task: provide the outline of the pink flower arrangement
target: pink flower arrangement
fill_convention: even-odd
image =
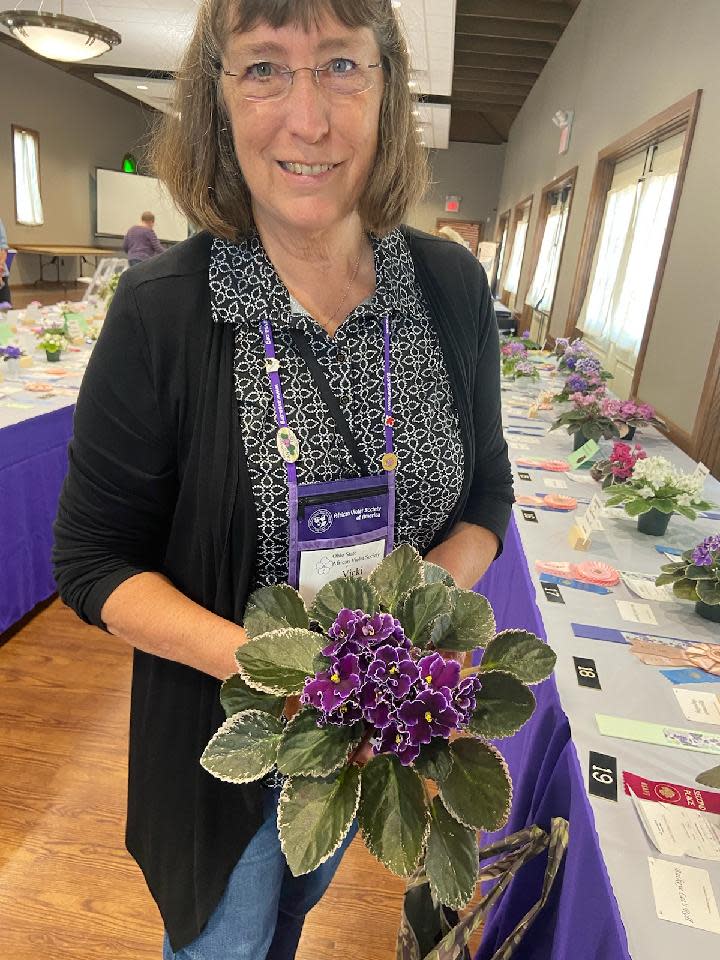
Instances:
[[[504,344],[501,348],[501,354],[506,357],[521,355],[523,356],[527,354],[527,348],[522,342],[511,342]]]
[[[637,443],[633,448],[628,444],[619,441],[614,444],[609,459],[610,471],[615,480],[627,480],[632,474],[634,467],[638,460],[647,458],[647,452]]]

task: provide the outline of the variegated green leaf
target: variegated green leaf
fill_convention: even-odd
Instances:
[[[479,874],[478,844],[475,830],[462,825],[448,813],[440,799],[436,797],[433,801],[431,809],[431,824],[428,838],[425,868],[434,897],[439,902],[457,909],[464,907],[473,895]]]
[[[347,759],[349,751],[358,745],[362,736],[362,725],[340,726],[329,724],[319,727],[317,723],[319,715],[317,711],[311,708],[302,710],[292,719],[285,729],[277,756],[277,765],[280,772],[288,776],[327,776],[344,764]]]
[[[481,674],[495,669],[509,672],[525,683],[537,683],[547,678],[553,671],[556,661],[556,655],[550,647],[532,633],[522,630],[506,630],[499,633],[487,646],[480,666]]]
[[[696,588],[699,599],[706,604],[713,606],[720,604],[720,584],[717,580],[713,581],[704,579],[697,581]]]
[[[470,733],[489,739],[508,737],[517,732],[532,715],[535,708],[535,699],[533,693],[524,683],[508,672],[500,671],[492,671],[482,674],[482,689],[476,697],[476,708],[472,716],[469,726]]]
[[[440,566],[428,561],[422,561],[423,580],[425,584],[438,583],[442,583],[451,588],[456,588],[455,581],[450,573]]]
[[[227,718],[246,710],[259,710],[270,714],[276,717],[281,717],[286,698],[273,696],[253,689],[247,685],[240,675],[235,675],[222,682],[220,697]]]
[[[331,857],[339,847],[349,830],[357,811],[360,794],[360,775],[358,766],[351,765],[342,768],[339,772],[323,778],[294,777],[287,780],[281,793],[278,810],[278,827],[282,850],[294,877],[311,872]]]
[[[249,641],[236,651],[236,658],[241,675],[248,685],[263,692],[284,696],[301,693],[307,677],[314,675],[314,661],[327,641],[324,635],[295,627],[265,633]]]
[[[359,824],[368,849],[391,871],[401,876],[410,876],[417,866],[423,851],[428,825],[428,813],[422,781],[413,768],[404,766],[393,754],[382,754],[374,758],[363,768],[361,798],[358,815]]]
[[[355,610],[359,609],[371,615],[379,610],[380,605],[378,596],[374,588],[368,580],[357,577],[342,577],[327,584],[319,591],[312,605],[311,610],[312,616],[319,622],[325,631],[332,625],[340,611],[344,608]]]
[[[308,628],[309,620],[305,605],[298,592],[286,584],[263,587],[255,591],[249,598],[244,615],[244,627],[249,636],[253,638],[267,632],[288,627],[297,628]]]
[[[397,606],[395,614],[402,624],[406,635],[415,646],[424,646],[429,642],[432,627],[437,618],[444,614],[450,614],[453,606],[452,595],[450,589],[441,583],[419,586],[413,590],[402,599]]]
[[[696,782],[714,789],[720,789],[720,765],[709,769],[700,774],[696,778]]]
[[[449,776],[439,784],[440,795],[448,811],[465,826],[490,832],[498,830],[506,823],[509,812],[512,792],[512,786],[506,765],[501,755],[494,747],[481,741],[469,738],[461,738],[451,744],[453,763]]]
[[[430,743],[422,745],[419,756],[414,762],[414,766],[421,776],[438,782],[446,778],[452,768],[452,758],[448,741],[435,737]]]
[[[200,761],[203,768],[220,780],[239,784],[258,780],[271,770],[275,763],[283,728],[280,720],[267,713],[255,710],[249,710],[228,718],[207,745]]]
[[[393,550],[379,565],[370,576],[370,580],[377,592],[384,609],[394,613],[397,604],[401,598],[411,590],[421,585],[422,581],[422,562],[419,554],[410,544],[402,544]]]
[[[435,648],[458,651],[471,651],[487,645],[495,635],[496,629],[495,620],[491,605],[485,597],[468,590],[455,590],[452,595],[454,605],[450,614],[442,619],[442,623],[437,621],[431,635],[431,640]]]

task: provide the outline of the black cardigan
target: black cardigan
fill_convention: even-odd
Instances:
[[[212,237],[204,232],[124,274],[86,371],[76,408],[68,474],[59,503],[53,558],[60,596],[87,622],[105,628],[100,615],[105,600],[124,580],[142,571],[162,571],[185,595],[221,616],[241,624],[253,570],[256,535],[253,495],[241,444],[233,374],[234,328],[211,322],[208,273]],[[237,786],[216,780],[199,767],[199,755],[225,718],[219,700],[219,681],[187,666],[135,650],[131,702],[127,847],[143,871],[176,952],[197,937],[222,896],[230,872],[261,823],[261,786]],[[457,508],[434,542],[439,544],[459,519],[478,524],[504,537],[513,498],[511,473],[501,427],[497,325],[485,274],[471,254],[458,245],[405,229],[417,275],[429,303],[453,386],[465,456],[465,480]]]

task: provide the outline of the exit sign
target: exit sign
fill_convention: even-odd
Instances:
[[[459,213],[460,207],[461,197],[457,196],[447,196],[445,203],[445,212],[450,213]]]

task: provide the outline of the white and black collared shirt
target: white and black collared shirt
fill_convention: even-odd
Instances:
[[[287,330],[299,327],[306,335],[373,474],[382,474],[380,460],[384,451],[383,362],[382,316],[391,314],[391,371],[394,403],[395,447],[399,460],[396,478],[396,543],[408,542],[423,553],[450,516],[461,492],[464,468],[463,446],[445,362],[425,299],[417,282],[408,245],[398,229],[382,239],[372,237],[376,274],[376,292],[356,308],[331,338],[291,297],[267,257],[258,235],[238,244],[215,238],[210,261],[211,307],[214,321],[235,324],[235,379],[242,434],[254,495],[258,526],[255,586],[288,581],[288,497],[285,465],[277,453],[275,420],[259,328],[260,320],[270,318],[274,333],[289,423],[299,438],[301,452],[297,467],[300,484],[358,477],[358,470],[305,364],[296,351]]]

